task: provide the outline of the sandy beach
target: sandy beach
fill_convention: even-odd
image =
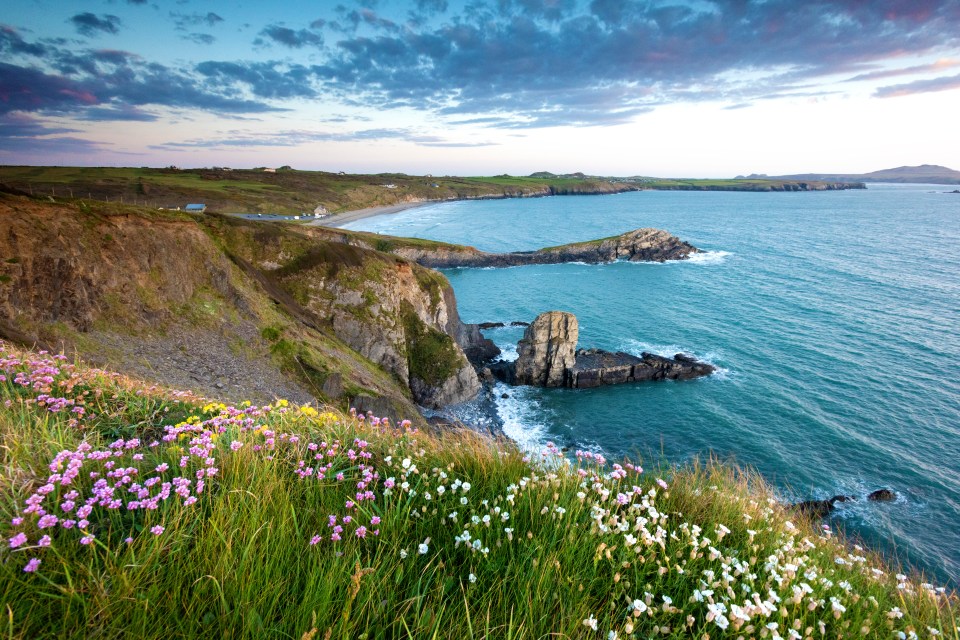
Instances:
[[[324,218],[307,223],[312,226],[341,227],[349,223],[362,219],[374,216],[392,214],[418,207],[434,204],[434,202],[428,201],[423,202],[411,202],[372,207],[351,211],[338,213]]]

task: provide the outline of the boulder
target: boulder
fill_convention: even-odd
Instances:
[[[854,500],[851,496],[837,495],[829,499],[825,500],[813,500],[805,501],[792,505],[792,508],[802,514],[807,515],[815,519],[820,519],[825,517],[834,510],[834,506],[836,502],[844,502]]]
[[[895,501],[897,497],[896,493],[891,490],[885,488],[874,491],[867,496],[868,501],[885,502]]]
[[[549,387],[557,387],[564,386],[568,369],[574,366],[576,359],[575,351],[578,338],[578,320],[573,314],[559,311],[541,313],[527,329],[518,345],[519,356],[515,364],[514,375],[516,384]]]

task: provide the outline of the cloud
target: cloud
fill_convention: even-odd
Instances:
[[[22,54],[37,57],[45,56],[48,50],[47,47],[37,43],[29,43],[24,40],[14,28],[4,25],[0,25],[0,52],[10,55]]]
[[[153,122],[159,120],[158,115],[127,105],[117,105],[115,106],[91,107],[84,110],[77,115],[78,120],[93,121],[120,121]]]
[[[918,65],[904,68],[883,70],[865,73],[848,79],[847,82],[861,81],[882,79],[906,75],[916,75],[943,71],[960,65],[960,61],[949,59],[942,59],[930,64]]]
[[[30,138],[58,134],[79,132],[77,129],[65,127],[48,127],[40,121],[23,113],[9,113],[0,115],[0,138]]]
[[[266,44],[268,40],[282,45],[291,48],[299,49],[305,46],[322,46],[323,42],[323,37],[319,34],[306,29],[295,30],[279,25],[269,25],[260,32],[259,37],[253,43],[259,46]]]
[[[360,11],[341,10],[338,24],[344,35],[329,58],[315,67],[324,91],[348,103],[384,108],[406,107],[465,117],[503,116],[508,127],[623,123],[661,103],[715,100],[741,103],[771,95],[793,93],[806,84],[821,86],[825,76],[903,57],[957,49],[960,44],[960,10],[956,2],[942,3],[934,0],[826,1],[769,0],[763,3],[723,2],[669,5],[638,0],[593,0],[584,6],[567,0],[477,0],[463,12],[440,21],[413,21],[399,29],[379,25]]]
[[[101,18],[90,12],[83,12],[75,15],[68,20],[73,24],[79,34],[88,37],[95,37],[101,33],[118,34],[121,23],[120,17],[109,14],[104,14]]]
[[[271,61],[252,63],[242,63],[219,61],[206,61],[196,65],[196,71],[221,88],[247,88],[257,97],[274,99],[297,98],[313,98],[318,96],[313,80],[312,73],[306,66]]]
[[[956,75],[931,79],[914,81],[910,83],[880,87],[874,92],[874,96],[881,98],[899,97],[923,93],[935,92],[960,89],[960,74]]]
[[[488,142],[470,142],[450,140],[438,136],[423,134],[410,129],[375,128],[348,132],[289,130],[266,133],[243,131],[229,131],[215,137],[194,139],[176,142],[169,142],[151,147],[155,149],[188,148],[271,147],[294,147],[312,143],[325,142],[342,142],[400,140],[427,147],[480,147],[495,144]]]
[[[204,13],[195,13],[187,14],[175,12],[170,12],[170,16],[174,22],[175,29],[181,31],[187,31],[193,27],[202,26],[213,27],[225,20],[221,16],[213,12]]]
[[[181,39],[187,40],[196,43],[194,44],[208,45],[212,44],[217,40],[213,35],[204,33],[190,33],[181,37]]]

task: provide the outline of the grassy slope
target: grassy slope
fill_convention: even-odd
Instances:
[[[633,182],[613,183],[604,178],[554,176],[534,177],[495,176],[491,177],[449,177],[408,176],[404,174],[346,175],[313,171],[279,170],[275,173],[252,170],[119,168],[0,166],[0,183],[36,195],[131,202],[153,207],[181,207],[190,202],[205,202],[212,212],[309,213],[321,205],[334,212],[416,201],[544,194],[553,191],[559,193],[603,193],[636,188],[659,189],[707,189],[766,190],[784,181],[742,180],[676,180],[644,179]]]
[[[780,509],[758,479],[714,464],[677,470],[663,482],[629,465],[616,467],[586,455],[568,462],[554,449],[530,461],[510,445],[460,431],[436,436],[377,421],[283,405],[233,409],[53,359],[0,346],[0,537],[0,602],[5,637],[448,638],[803,637],[931,637],[930,627],[956,640],[957,600],[883,569],[876,559]],[[38,528],[39,513],[26,513],[29,504],[81,523]],[[147,487],[139,498],[129,491],[131,482]],[[96,492],[89,513],[76,512]]]
[[[63,344],[101,362],[121,364],[137,358],[136,343],[141,336],[213,333],[230,339],[241,355],[268,358],[277,368],[276,375],[287,374],[313,396],[333,401],[322,393],[323,384],[333,373],[342,377],[343,403],[359,394],[391,397],[391,401],[414,410],[407,387],[339,340],[321,318],[311,317],[293,301],[284,281],[266,274],[262,283],[225,258],[247,257],[264,247],[266,237],[283,237],[281,252],[292,275],[297,275],[297,261],[319,249],[329,248],[328,255],[317,258],[346,277],[352,274],[343,258],[343,247],[299,235],[296,227],[263,224],[111,203],[81,200],[53,203],[0,194],[0,214],[29,219],[39,238],[67,237],[71,246],[87,247],[114,265],[124,264],[124,278],[83,276],[87,288],[98,289],[92,332],[78,329],[68,316],[56,322],[32,318],[31,309],[23,309],[7,322],[0,318],[0,336],[11,327],[24,343]],[[131,286],[139,275],[128,256],[143,249],[104,239],[117,233],[117,221],[147,229],[146,233],[173,243],[186,236],[172,233],[168,224],[151,227],[147,223],[179,223],[181,228],[200,230],[211,242],[191,242],[190,246],[168,246],[165,255],[176,255],[181,263],[189,257],[200,262],[188,265],[191,273],[202,274],[206,264],[226,265],[229,284],[217,286],[212,281],[196,289],[195,295],[181,304],[173,303],[167,295],[170,289],[185,288],[178,282],[169,283],[169,269],[151,271],[150,286]],[[19,264],[28,256],[10,256],[0,267],[0,295],[18,287]],[[253,324],[263,340],[244,339],[237,332],[239,323]],[[381,260],[380,254],[349,248],[361,263]],[[114,342],[133,345],[132,349],[118,349]],[[262,252],[257,256],[264,259],[279,259]],[[163,379],[162,362],[156,374]]]

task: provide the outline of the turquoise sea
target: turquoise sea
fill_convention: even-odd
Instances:
[[[575,312],[580,322],[580,346],[632,352],[691,353],[720,367],[720,373],[697,381],[652,383],[584,390],[497,389],[510,395],[497,403],[508,434],[529,449],[549,440],[564,445],[678,463],[711,454],[753,467],[776,486],[785,499],[825,498],[839,493],[861,496],[884,486],[900,496],[894,504],[860,502],[841,505],[830,522],[940,582],[960,586],[960,195],[936,185],[870,185],[869,190],[797,193],[640,192],[609,196],[562,197],[444,203],[359,221],[349,228],[468,244],[490,251],[523,250],[613,235],[639,227],[661,227],[709,252],[687,262],[662,264],[558,265],[448,271],[464,322],[531,320],[540,312],[554,309]],[[509,327],[486,332],[509,355],[523,331]]]

